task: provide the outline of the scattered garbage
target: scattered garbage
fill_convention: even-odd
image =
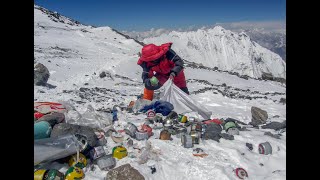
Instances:
[[[83,168],[87,166],[87,158],[81,153],[77,154],[79,153],[72,155],[70,158],[69,163],[68,163],[70,167],[73,166],[77,167],[82,169]]]
[[[34,180],[64,180],[64,174],[59,171],[55,169],[37,169],[34,173]]]
[[[161,140],[173,140],[172,135],[181,139],[182,146],[185,148],[192,148],[204,140],[210,139],[219,142],[220,137],[229,140],[234,140],[234,135],[239,135],[241,127],[236,123],[242,123],[230,118],[224,119],[210,119],[211,113],[201,106],[196,106],[198,103],[171,87],[165,90],[165,98],[174,97],[171,103],[164,100],[155,100],[151,101],[139,98],[137,101],[131,101],[127,107],[121,104],[113,106],[107,116],[97,113],[90,104],[82,115],[71,105],[67,103],[39,102],[35,103],[34,124],[35,128],[34,141],[35,152],[34,163],[35,165],[58,160],[66,161],[70,167],[64,176],[61,172],[43,168],[35,170],[35,178],[44,179],[48,176],[48,172],[55,175],[50,175],[50,177],[59,179],[62,174],[62,179],[81,179],[85,177],[84,173],[91,169],[95,163],[102,171],[109,171],[106,177],[118,177],[122,176],[128,178],[131,174],[123,174],[123,172],[128,173],[132,167],[125,164],[115,169],[117,159],[120,160],[128,156],[133,159],[127,159],[142,164],[156,160],[160,161],[161,150],[152,148],[150,138],[153,134]],[[127,122],[123,123],[122,118],[127,118],[126,113],[135,113],[145,117],[137,119],[142,121],[139,125],[135,125],[138,121]],[[272,154],[272,148],[269,142],[260,143],[258,147],[260,154]],[[110,137],[117,145],[112,148],[112,154],[107,154],[104,148],[107,144],[106,137]],[[193,151],[193,156],[203,158],[209,155],[200,148],[195,148]],[[241,179],[248,177],[247,172],[242,168],[238,168],[234,170],[237,176]],[[146,164],[150,169],[152,174],[156,173],[155,162]],[[250,151],[254,150],[252,144],[246,142],[246,146]],[[196,112],[205,119],[201,120],[192,115]],[[137,170],[137,177],[134,179],[145,179]],[[275,135],[269,132],[264,135]],[[186,107],[181,107],[183,102]],[[227,133],[221,133],[223,129]]]
[[[191,136],[189,135],[182,135],[181,138],[181,140],[183,147],[188,148],[192,148],[193,146],[193,140]]]
[[[179,122],[184,123],[186,123],[188,120],[187,116],[185,116],[181,114],[179,114],[178,117]]]
[[[130,137],[134,138],[135,136],[135,134],[138,129],[134,124],[129,122],[124,130],[126,131],[124,132],[130,136]]]
[[[96,160],[97,162],[97,164],[101,171],[102,170],[109,170],[115,167],[116,165],[116,160],[113,156],[112,154],[108,154],[110,155],[106,155],[101,157]]]
[[[34,164],[37,165],[37,164],[51,161],[66,157],[77,153],[78,150],[82,151],[80,143],[76,137],[75,135],[65,135],[59,137],[34,140]]]
[[[239,135],[239,130],[237,128],[233,127],[231,129],[230,127],[227,131],[228,134],[231,135]]]
[[[43,115],[44,117],[44,114],[36,111],[34,114],[34,116],[36,119],[36,120],[42,117]]]
[[[53,128],[50,137],[57,137],[68,134],[74,134],[80,137],[81,136],[82,136],[82,140],[86,142],[89,146],[94,147],[97,145],[98,141],[97,135],[94,132],[93,128],[89,127],[90,126],[85,126],[73,124],[63,123],[59,123],[61,124],[56,124]]]
[[[90,151],[90,158],[93,162],[94,161],[99,158],[106,155],[105,151],[103,147],[104,146],[96,146],[98,147],[93,147]]]
[[[229,128],[236,128],[236,124],[234,122],[230,121],[226,123],[225,122],[224,127],[225,131],[227,132]]]
[[[124,140],[124,138],[120,133],[116,132],[112,132],[111,134],[111,138],[114,142],[118,143],[122,143]]]
[[[261,143],[258,145],[258,149],[260,154],[266,154],[264,155],[272,154],[272,147],[270,143],[268,142],[263,142],[265,143]]]
[[[136,139],[140,141],[141,140],[145,140],[149,138],[148,132],[146,131],[136,131],[135,135]]]
[[[125,147],[121,146],[117,146],[113,148],[112,151],[112,155],[114,158],[121,159],[127,156],[128,152],[127,154],[127,149]]]
[[[85,175],[82,169],[74,166],[73,166],[69,168],[65,174],[65,180],[69,180],[82,179],[86,176]]]
[[[174,109],[173,105],[170,102],[159,100],[157,101],[156,101],[150,104],[145,106],[141,109],[139,110],[142,112],[146,112],[151,109],[156,113],[153,114],[157,113],[160,113],[165,116],[166,116]]]
[[[199,144],[201,135],[201,133],[196,131],[191,131],[190,135],[192,138],[192,143],[195,144]]]
[[[154,118],[156,113],[153,109],[149,109],[146,113],[148,119],[153,119]]]
[[[34,102],[34,110],[43,114],[46,114],[52,112],[58,112],[63,113],[67,112],[67,110],[65,106],[63,104],[54,102]]]
[[[47,114],[43,115],[39,118],[38,118],[36,122],[39,122],[44,121],[48,122],[51,126],[52,127],[57,124],[60,123],[64,122],[65,120],[65,115],[63,113],[54,112]]]
[[[171,138],[171,134],[167,131],[169,130],[163,130],[160,132],[160,136],[159,139],[164,140],[170,140]]]
[[[241,179],[249,178],[248,177],[248,173],[246,172],[247,171],[242,168],[236,168],[235,171],[236,176]]]
[[[51,125],[47,122],[46,121],[42,121],[40,122],[36,122],[34,125],[34,137],[35,141],[37,139],[42,139],[50,137],[50,136],[52,129]]]
[[[217,119],[213,119],[209,120],[206,120],[202,121],[202,123],[207,124],[211,123],[222,124],[223,122],[221,120]]]
[[[199,103],[194,100],[173,83],[171,79],[168,79],[163,85],[164,89],[164,93],[162,98],[159,99],[165,101],[172,103],[171,104],[173,105],[175,112],[181,114],[189,112],[196,112],[200,115],[205,119],[210,119],[210,117],[212,113],[204,107]]]

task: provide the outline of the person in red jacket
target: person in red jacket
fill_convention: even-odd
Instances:
[[[137,63],[137,64],[141,66],[143,70],[142,75],[143,82],[145,85],[145,91],[151,91],[159,89],[168,79],[168,78],[172,79],[174,84],[187,94],[189,95],[189,93],[186,82],[184,72],[184,64],[183,59],[178,56],[171,48],[172,43],[170,42],[159,46],[152,44],[145,45],[142,49],[141,55]],[[154,76],[160,81],[157,85],[153,85],[149,80]]]

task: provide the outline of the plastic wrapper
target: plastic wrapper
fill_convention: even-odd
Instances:
[[[135,111],[135,113],[137,112],[144,107],[144,106],[149,105],[156,101],[157,100],[154,100],[152,101],[140,98],[141,99],[136,100],[134,105],[132,109],[134,113]]]
[[[50,138],[35,140],[34,143],[34,165],[35,165],[56,160],[75,154],[79,151],[81,150],[81,145],[78,141],[75,135],[66,135],[54,138]]]
[[[69,103],[64,103],[64,104],[68,111],[66,114],[66,123],[92,127],[93,128],[97,128],[102,129],[107,126],[111,124],[112,124],[112,116],[111,114],[103,113],[97,113],[91,105],[88,105],[87,110],[82,114],[81,114],[76,110],[74,106],[73,106]]]
[[[208,110],[203,106],[201,104],[194,100],[188,95],[184,92],[178,87],[174,84],[173,84],[171,79],[168,79],[164,84],[163,86],[164,90],[163,95],[160,99],[171,103],[174,107],[174,111],[178,113],[178,114],[182,114],[190,112],[196,112],[200,115],[205,119],[209,119],[212,114],[212,112]]]

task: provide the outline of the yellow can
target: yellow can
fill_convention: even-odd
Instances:
[[[113,148],[112,153],[112,154],[114,158],[121,159],[127,156],[127,149],[125,147],[121,146],[117,146]]]
[[[186,123],[188,120],[187,116],[181,115],[181,114],[178,116],[179,122],[184,123]]]
[[[39,169],[35,171],[34,174],[34,180],[43,180],[44,176],[44,174],[49,170],[45,169]]]
[[[85,175],[82,169],[77,167],[71,166],[73,167],[70,167],[67,171],[65,175],[65,180],[79,180],[84,178],[85,176]]]
[[[69,165],[70,167],[73,166],[77,167],[82,168],[86,167],[87,163],[87,160],[85,156],[81,153],[79,153],[79,162],[77,162],[77,154],[72,155],[69,161]]]

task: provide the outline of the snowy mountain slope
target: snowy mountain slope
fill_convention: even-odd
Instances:
[[[286,78],[286,65],[283,61],[280,56],[274,53],[254,42],[250,40],[250,37],[244,33],[234,33],[228,30],[223,29],[220,25],[213,28],[205,30],[200,29],[196,31],[182,32],[173,31],[168,34],[163,34],[157,37],[153,37],[144,39],[144,43],[150,43],[161,44],[167,42],[173,42],[173,49],[177,51],[181,57],[185,58],[186,60],[202,64],[209,67],[217,67],[220,69],[238,73],[241,75],[247,75],[251,77],[258,78],[262,77],[262,73],[271,73],[275,77]]]
[[[35,101],[62,101],[72,103],[81,114],[85,111],[87,106],[91,105],[100,112],[112,108],[114,104],[125,106],[132,100],[136,100],[136,96],[143,92],[143,86],[141,78],[142,69],[136,64],[138,57],[137,53],[142,49],[140,44],[119,34],[110,27],[98,27],[86,26],[79,23],[68,23],[73,21],[63,16],[59,16],[60,21],[53,16],[48,18],[52,12],[39,10],[39,6],[35,6],[34,14],[35,18],[34,29],[35,27],[34,46],[35,61],[43,64],[50,70],[50,77],[48,83],[52,85],[47,87],[39,86],[34,86],[34,95]],[[154,135],[149,140],[157,151],[162,152],[156,164],[157,172],[152,175],[147,164],[139,165],[136,158],[127,157],[121,160],[117,160],[117,167],[128,162],[135,168],[147,179],[206,179],[237,179],[231,169],[239,167],[246,169],[249,175],[249,179],[286,179],[286,132],[282,133],[281,139],[277,139],[264,135],[264,132],[278,133],[273,130],[248,128],[249,131],[241,131],[239,135],[235,135],[235,140],[220,139],[220,143],[212,140],[201,141],[196,147],[200,147],[209,155],[204,158],[194,157],[191,149],[183,148],[179,139],[174,136],[172,141],[163,141],[158,139],[160,130],[154,130]],[[206,70],[194,67],[186,67],[185,72],[191,97],[197,100],[213,112],[212,118],[234,118],[246,123],[251,122],[251,106],[257,106],[267,111],[269,116],[268,122],[273,121],[281,122],[286,120],[286,106],[280,102],[280,98],[285,98],[286,88],[282,83],[271,81],[260,81],[253,79],[245,79],[226,73],[210,70]],[[124,110],[118,114],[120,127],[131,121],[138,126],[144,122],[145,115],[141,114],[137,116]],[[259,155],[257,145],[268,140],[275,148],[273,155]],[[86,169],[86,179],[104,179],[108,171],[102,171],[96,166],[95,170]],[[56,168],[65,173],[68,166],[64,164],[53,163],[50,168]],[[116,144],[108,136],[106,149],[109,153]],[[246,142],[253,144],[255,150],[249,151],[245,146]],[[135,141],[140,148],[145,146],[143,141]],[[100,72],[106,72],[106,77],[99,78]],[[134,149],[128,148],[129,153],[135,153]]]

